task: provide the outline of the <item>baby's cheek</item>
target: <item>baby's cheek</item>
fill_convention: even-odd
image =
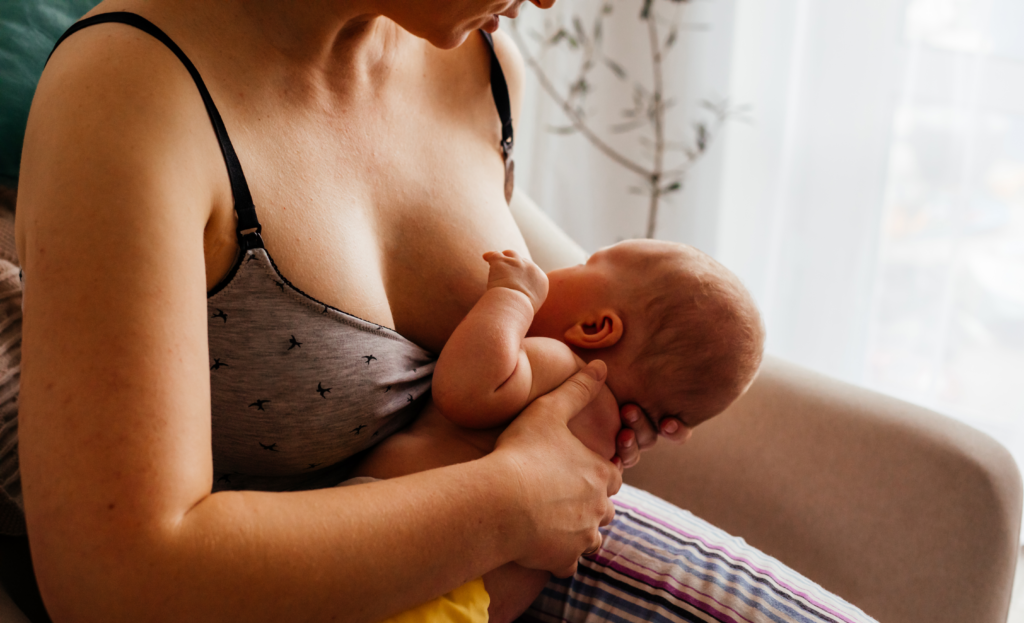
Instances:
[[[621,424],[617,402],[606,386],[596,399],[570,421],[568,426],[571,432],[589,448],[610,461],[616,454],[616,436],[621,428]]]

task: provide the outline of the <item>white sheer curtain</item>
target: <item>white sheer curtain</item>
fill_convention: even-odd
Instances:
[[[757,298],[767,321],[770,352],[840,378],[891,393],[960,418],[1002,440],[1024,465],[1024,256],[1024,1],[1015,0],[694,0],[682,4],[654,0],[664,19],[678,9],[689,28],[667,66],[666,90],[680,102],[670,118],[671,134],[687,138],[701,99],[727,97],[732,103],[750,105],[749,122],[732,122],[689,173],[684,190],[665,209],[657,237],[691,243],[707,251],[739,274]],[[518,143],[519,183],[589,250],[642,233],[647,200],[628,191],[638,180],[580,138],[553,133],[566,119],[530,75]],[[616,0],[605,48],[641,79],[649,61],[648,41],[638,16],[642,0]],[[630,93],[610,71],[594,82],[587,106],[595,128],[605,133]],[[525,10],[517,29],[536,50],[528,35],[575,14],[590,15],[602,5],[594,0],[559,0],[554,15]],[[549,54],[541,63],[558,84],[568,85],[573,68],[564,55]],[[614,137],[637,160],[647,155],[635,138]]]

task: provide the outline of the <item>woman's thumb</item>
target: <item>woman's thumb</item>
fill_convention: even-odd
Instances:
[[[543,402],[548,404],[549,413],[553,416],[561,418],[566,424],[585,407],[596,398],[604,384],[607,374],[607,366],[603,361],[593,360],[557,388],[542,398]]]

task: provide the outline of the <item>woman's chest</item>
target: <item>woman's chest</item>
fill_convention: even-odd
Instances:
[[[297,127],[276,134],[272,142],[254,140],[248,161],[243,161],[256,204],[266,246],[284,277],[311,296],[369,321],[391,327],[427,349],[438,352],[452,330],[484,291],[487,268],[480,255],[488,250],[513,248],[525,252],[525,245],[503,199],[504,167],[499,147],[496,117],[467,123],[441,116],[426,124],[422,118],[378,111],[377,115],[353,115],[344,126]]]

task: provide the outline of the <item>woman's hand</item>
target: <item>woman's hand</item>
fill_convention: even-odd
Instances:
[[[519,504],[527,521],[523,533],[522,545],[516,550],[523,553],[514,560],[523,567],[547,570],[562,578],[575,574],[578,558],[583,552],[595,550],[602,540],[597,527],[609,524],[614,516],[614,508],[609,499],[622,486],[621,464],[606,460],[584,446],[568,429],[568,422],[600,393],[607,373],[605,363],[593,361],[554,391],[539,398],[518,416],[498,439],[493,457],[504,457],[515,469]]]
[[[617,455],[625,468],[631,467],[639,461],[641,451],[652,448],[658,440],[659,434],[673,442],[680,445],[686,442],[692,434],[692,429],[681,422],[678,418],[666,417],[656,424],[646,417],[638,406],[631,404],[626,404],[619,409],[623,427],[619,432],[616,439]]]

